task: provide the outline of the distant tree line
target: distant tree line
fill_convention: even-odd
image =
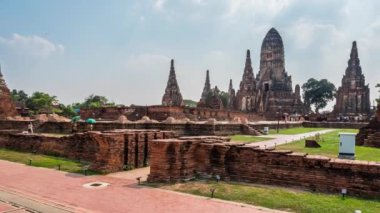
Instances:
[[[55,113],[62,116],[69,117],[69,118],[75,116],[78,112],[80,108],[96,108],[106,106],[114,106],[116,103],[109,102],[107,98],[103,96],[95,95],[91,95],[86,98],[82,103],[75,103],[67,105],[63,104],[58,101],[56,96],[41,92],[35,92],[30,96],[22,90],[17,90],[13,89],[11,93],[12,98],[17,105],[24,108],[28,108],[29,115],[43,114],[45,113],[49,114],[51,113]]]

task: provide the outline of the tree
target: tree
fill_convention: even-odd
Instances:
[[[27,99],[26,104],[27,107],[35,113],[40,113],[41,111],[54,112],[55,112],[54,104],[57,102],[56,96],[50,96],[49,94],[41,92],[34,92],[31,97]]]
[[[62,116],[64,116],[68,118],[71,118],[78,114],[77,113],[74,106],[73,105],[69,105],[59,104],[58,109],[59,107],[60,112],[58,114]]]
[[[224,107],[226,108],[228,106],[229,98],[229,94],[227,92],[221,91],[219,94],[219,96],[222,101]]]
[[[103,96],[95,95],[91,94],[93,95],[91,95],[85,99],[85,100],[81,105],[81,107],[88,108],[96,108],[103,107],[109,105],[107,106],[112,106],[116,105],[112,102],[108,102],[108,100],[107,98]]]
[[[189,99],[185,99],[184,101],[183,99],[184,104],[186,107],[190,107],[194,108],[197,107],[197,102]]]
[[[330,82],[326,79],[319,80],[319,81],[313,78],[310,78],[306,83],[302,85],[304,102],[306,106],[311,107],[312,104],[315,108],[315,112],[319,114],[319,110],[324,108],[327,104],[330,101],[334,99],[336,92],[336,87]]]
[[[28,99],[29,98],[27,94],[22,90],[17,91],[16,89],[13,89],[11,93],[11,98],[12,96],[13,101],[21,103],[25,105]]]

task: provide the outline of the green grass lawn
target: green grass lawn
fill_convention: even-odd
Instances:
[[[32,166],[50,168],[57,168],[59,164],[61,170],[73,173],[83,173],[83,168],[86,164],[83,162],[79,162],[71,160],[64,158],[44,155],[28,153],[21,152],[0,148],[0,159],[24,164],[29,165],[29,159],[33,160],[32,161]],[[95,174],[99,173],[92,171],[88,171],[88,175]]]
[[[323,140],[318,143],[321,145],[321,148],[305,148],[305,141],[301,140],[291,143],[277,146],[276,149],[281,150],[291,150],[295,152],[300,152],[317,155],[321,155],[329,157],[337,158],[339,147],[339,139],[338,132],[347,132],[356,133],[359,131],[355,129],[342,129],[338,130],[332,132],[321,135],[321,140]],[[356,156],[356,160],[380,161],[380,149],[378,148],[365,147],[361,146],[355,146]]]
[[[255,136],[245,135],[233,135],[235,136],[231,136],[231,141],[235,141],[239,142],[250,143],[259,142],[269,140],[274,138],[268,138]]]
[[[315,128],[299,127],[295,127],[297,128],[280,129],[279,128],[279,133],[277,133],[277,129],[271,129],[269,130],[269,134],[279,134],[292,135],[306,133],[315,131],[326,130],[326,128]]]
[[[183,183],[168,185],[155,185],[155,187],[209,197],[211,188],[215,188],[215,198],[261,206],[268,208],[294,212],[305,212],[316,213],[329,212],[344,213],[353,212],[356,210],[362,210],[363,213],[377,213],[380,209],[380,200],[369,200],[352,197],[348,197],[344,200],[338,195],[308,192],[299,190],[276,187],[257,185],[250,185],[241,183],[211,182],[206,182],[196,181],[194,182]]]

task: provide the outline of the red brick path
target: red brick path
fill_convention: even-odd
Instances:
[[[153,212],[157,213],[162,212],[215,212],[219,213],[224,212],[272,212],[269,210],[261,209],[250,206],[244,206],[240,204],[230,203],[193,196],[176,193],[159,189],[140,187],[136,185],[136,180],[131,180],[105,176],[94,176],[86,177],[57,171],[50,169],[31,167],[15,163],[0,160],[0,188],[20,192],[24,195],[37,198],[44,202],[53,202],[77,209],[78,212],[82,211],[89,212]],[[100,181],[112,184],[104,189],[90,189],[82,187],[82,185],[94,181]]]

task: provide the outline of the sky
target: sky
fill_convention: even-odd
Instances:
[[[353,40],[357,41],[362,70],[370,87],[372,100],[379,96],[375,85],[380,82],[380,12],[380,1],[374,0],[198,0],[35,0],[0,0],[0,62],[3,73],[10,89],[23,90],[30,94],[36,91],[42,91],[56,96],[60,102],[67,104],[82,101],[91,94],[102,95],[119,104],[129,104],[143,105],[160,104],[167,82],[171,59],[175,59],[175,67],[180,89],[184,99],[200,100],[205,79],[206,69],[210,70],[211,85],[223,90],[228,90],[229,79],[232,79],[236,91],[242,77],[244,66],[246,50],[250,48],[255,76],[259,70],[259,55],[262,41],[270,27],[275,27],[283,38],[285,49],[285,64],[286,70],[293,80],[293,87],[297,84],[301,85],[311,78],[321,79],[326,78],[339,87],[347,65]]]

